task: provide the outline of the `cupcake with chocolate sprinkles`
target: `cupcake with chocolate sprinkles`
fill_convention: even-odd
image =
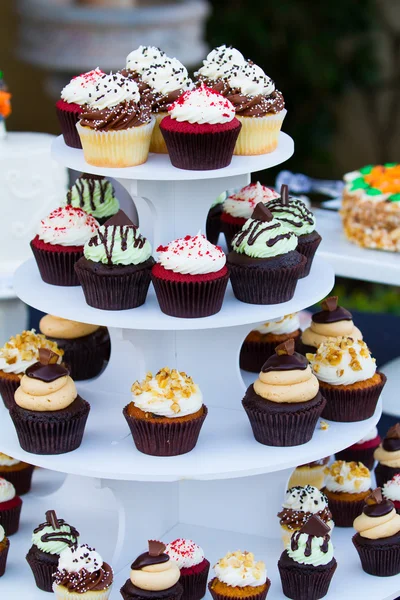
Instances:
[[[109,180],[102,176],[83,173],[68,190],[64,203],[66,205],[81,209],[95,218],[98,223],[102,225],[119,211],[119,202],[115,195],[115,191],[113,186]]]
[[[400,474],[400,423],[397,423],[390,428],[382,442],[374,453],[374,457],[377,462],[377,465],[375,469],[375,474],[377,485],[382,488],[386,482],[392,479],[395,475]]]

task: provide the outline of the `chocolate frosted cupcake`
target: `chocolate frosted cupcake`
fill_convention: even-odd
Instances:
[[[327,524],[331,532],[334,526],[331,513],[328,506],[328,500],[325,494],[309,484],[303,487],[298,486],[290,488],[286,493],[284,501],[282,505],[282,509],[277,515],[280,520],[280,524],[282,533],[282,539],[285,547],[288,547],[293,533],[301,529],[313,515],[317,515],[325,524]]]
[[[331,513],[336,526],[341,527],[351,527],[355,518],[361,513],[365,499],[371,492],[371,478],[369,470],[361,463],[339,461],[335,461],[331,466],[326,468],[325,486],[321,491],[326,495]]]
[[[8,537],[18,532],[22,505],[22,500],[16,493],[14,486],[9,482],[2,478],[0,478],[0,524],[3,528],[7,537]]]
[[[363,570],[368,574],[383,577],[398,575],[400,571],[400,518],[392,502],[382,497],[381,488],[377,487],[366,499],[362,513],[354,520],[354,527],[357,532],[352,541],[360,557]]]
[[[393,478],[386,482],[383,486],[382,490],[382,494],[386,500],[388,500],[392,502],[395,508],[397,513],[400,514],[400,474],[395,474]]]
[[[76,272],[83,289],[87,304],[91,306],[105,310],[122,310],[136,308],[144,304],[150,283],[150,271],[154,264],[151,254],[152,250],[149,242],[123,211],[119,211],[116,215],[107,221],[98,231],[97,235],[90,240],[84,247],[84,256],[76,265]]]
[[[380,446],[381,439],[375,426],[371,431],[358,442],[347,448],[335,454],[335,458],[339,460],[361,462],[370,470],[372,470],[375,462],[374,455],[375,450]]]
[[[111,592],[113,581],[113,571],[110,565],[103,561],[102,557],[92,548],[85,544],[79,546],[70,547],[62,551],[54,578],[53,590],[55,595],[56,600],[77,600],[78,598],[84,600],[107,600]]]
[[[354,340],[347,336],[322,343],[315,354],[307,354],[307,358],[310,362],[313,370],[319,381],[321,390],[327,401],[322,417],[339,422],[350,422],[361,421],[369,418],[374,414],[379,397],[386,382],[386,376],[376,370],[376,361],[372,358],[369,350],[365,342]]]
[[[154,541],[149,541],[149,550],[141,555],[132,563],[131,568],[130,577],[123,586],[120,591],[124,600],[181,600],[183,591],[182,585],[179,583],[180,573],[177,563],[166,554],[166,547],[162,542]]]
[[[297,236],[288,230],[283,223],[273,218],[271,213],[261,201],[256,207],[250,219],[248,219],[240,232],[233,237],[232,244],[233,250],[228,254],[227,261],[233,290],[236,297],[240,301],[252,304],[275,304],[289,301],[294,295],[298,279],[303,271],[306,259],[296,251],[297,243]]]
[[[137,84],[120,73],[105,75],[98,81],[90,103],[81,114],[77,128],[81,141],[85,160],[91,165],[117,168],[135,166],[146,162],[148,155],[151,136],[155,121],[151,114],[150,100],[147,96],[141,97]]]
[[[209,583],[209,590],[213,600],[226,600],[236,598],[241,598],[244,600],[265,600],[272,582],[267,577],[267,572],[265,564],[263,561],[256,562],[253,553],[239,550],[222,557],[214,566],[215,576]]]
[[[10,543],[7,537],[6,537],[4,528],[0,524],[0,578],[5,574],[6,566]]]
[[[90,409],[90,405],[77,394],[75,384],[69,375],[68,369],[56,363],[58,356],[50,351],[41,348],[39,352],[39,362],[29,367],[21,380],[21,384],[15,393],[15,402],[10,411],[10,415],[14,423],[20,444],[25,451],[37,454],[60,454],[72,451],[80,446],[85,426]]]
[[[62,519],[58,519],[55,511],[51,510],[46,512],[46,521],[38,526],[33,532],[32,539],[32,545],[26,557],[26,559],[32,571],[37,587],[42,590],[48,592],[53,592],[53,587],[54,575],[56,573],[60,555],[65,549],[74,547],[78,544],[79,536],[79,532],[73,527],[68,524]]]
[[[328,592],[331,580],[337,567],[337,563],[333,555],[333,546],[330,540],[330,529],[317,515],[313,515],[301,529],[293,534],[291,540],[289,548],[283,552],[278,562],[283,592],[285,596],[294,600],[317,600],[324,597]]]
[[[41,320],[39,324],[40,331],[49,339],[57,344],[64,352],[63,360],[68,366],[71,376],[75,381],[89,379],[94,377],[100,373],[104,366],[107,350],[107,342],[109,342],[109,333],[101,327],[69,320],[47,314]]]
[[[253,430],[254,437],[259,443],[272,446],[293,446],[306,443],[311,439],[317,422],[326,402],[320,393],[317,379],[312,373],[307,361],[304,357],[294,351],[294,341],[290,340],[278,346],[274,355],[267,360],[254,384],[250,385],[243,400],[243,404]]]
[[[218,313],[221,309],[229,275],[226,265],[226,256],[220,247],[212,245],[200,232],[195,236],[186,236],[173,241],[166,245],[157,248],[159,262],[153,267],[151,275],[158,301],[162,312],[171,316],[185,318],[195,318],[206,317]]]
[[[325,467],[329,464],[330,457],[326,457],[299,466],[294,470],[289,480],[288,487],[303,486],[310,485],[320,490],[324,486],[325,476]]]
[[[0,452],[0,476],[13,484],[17,494],[20,496],[29,492],[31,488],[32,474],[33,476],[34,466],[18,460]]]
[[[363,340],[362,332],[354,325],[352,314],[344,308],[338,305],[338,296],[330,296],[320,303],[323,310],[313,314],[312,317],[311,325],[303,331],[301,339],[301,353],[315,353],[321,343],[327,342],[344,336],[350,337],[354,340]]]
[[[245,339],[240,352],[240,367],[245,370],[251,372],[259,372],[266,360],[275,353],[276,346],[290,339],[294,339],[296,350],[301,335],[300,324],[298,313],[293,313],[261,324],[251,331]]]
[[[375,474],[377,485],[381,487],[394,476],[400,473],[400,424],[398,423],[389,429],[383,441],[375,451],[373,456],[378,463],[375,469]]]
[[[180,570],[180,577],[179,582],[183,588],[182,600],[200,600],[205,596],[207,588],[207,582],[210,565],[209,561],[205,558],[203,549],[192,541],[183,539],[177,539],[167,544],[165,552],[177,565]]]
[[[221,216],[223,208],[223,203],[227,195],[226,191],[220,194],[213,203],[210,208],[207,216],[206,223],[206,236],[209,242],[215,245],[219,244],[218,243],[221,230]]]
[[[141,382],[137,381],[132,386],[133,401],[123,409],[123,413],[131,431],[134,443],[140,452],[156,456],[174,456],[190,452],[195,447],[203,424],[208,412],[206,407],[203,403],[203,398],[200,389],[186,373],[164,367],[153,377],[152,373],[148,373],[145,380]]]
[[[83,173],[68,190],[64,204],[71,206],[75,208],[80,208],[95,218],[100,225],[104,224],[107,220],[116,214],[119,210],[119,202],[115,195],[115,191],[111,182],[104,177],[90,174]]]
[[[37,362],[40,348],[46,348],[58,354],[60,358],[60,363],[64,352],[58,348],[57,344],[49,340],[43,334],[37,334],[33,329],[24,331],[9,339],[0,350],[0,393],[6,408],[10,408],[14,403],[14,395],[27,368]]]

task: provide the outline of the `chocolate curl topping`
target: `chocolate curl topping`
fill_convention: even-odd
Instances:
[[[383,500],[381,489],[382,488],[378,487],[365,499],[365,503],[368,505],[372,506],[373,505],[380,504],[384,501]]]
[[[311,536],[318,537],[323,537],[330,533],[330,529],[328,525],[322,521],[322,519],[316,515],[312,515],[306,523],[300,530],[300,533],[304,533]]]
[[[116,213],[116,214],[106,221],[104,224],[105,227],[112,226],[131,226],[137,228],[125,213],[124,211],[120,210]]]
[[[156,557],[160,556],[165,552],[166,548],[165,544],[161,542],[153,540],[149,540],[148,545],[149,543],[149,555],[152,557]]]
[[[256,206],[251,216],[252,219],[258,220],[264,222],[269,222],[273,220],[273,216],[271,212],[267,207],[266,205],[261,202],[259,202]]]
[[[59,359],[59,355],[49,349],[45,348],[40,348],[39,351],[39,362],[43,365],[57,364]]]
[[[400,439],[400,423],[397,423],[389,429],[386,435],[386,438],[391,439]]]
[[[275,348],[275,353],[279,356],[283,355],[287,355],[291,356],[294,354],[295,350],[295,343],[293,339],[292,338],[288,340],[279,345]]]
[[[59,522],[57,518],[56,512],[54,510],[50,510],[45,513],[47,523],[52,526],[53,530],[55,530],[59,529]]]
[[[91,174],[87,173],[82,173],[80,176],[80,178],[87,180],[104,180],[105,178],[104,176]]]
[[[284,205],[288,205],[289,203],[289,189],[287,184],[282,184],[281,189],[281,195],[280,202]]]
[[[321,305],[324,311],[325,310],[331,312],[337,309],[338,303],[338,296],[331,296],[322,301]]]

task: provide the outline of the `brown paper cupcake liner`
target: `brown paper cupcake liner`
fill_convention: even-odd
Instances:
[[[217,245],[221,231],[221,216],[222,208],[220,208],[221,204],[217,207],[210,208],[206,221],[206,237],[212,244]]]
[[[322,240],[321,236],[316,232],[312,232],[314,233],[304,237],[312,238],[307,241],[303,241],[301,235],[298,239],[298,245],[296,249],[298,252],[307,258],[307,261],[304,267],[303,273],[300,278],[303,278],[309,275],[315,254]]]
[[[304,356],[309,353],[314,354],[317,352],[317,348],[315,347],[304,344],[300,339],[298,342],[296,350],[301,354]]]
[[[3,471],[0,466],[0,477],[2,477],[12,484],[14,487],[18,496],[24,495],[30,491],[33,472],[35,468],[33,465],[28,465],[23,469]]]
[[[187,575],[181,572],[181,576],[179,582],[182,586],[183,590],[182,600],[201,600],[205,596],[207,589],[207,584],[210,565],[209,561],[205,560],[205,565],[203,570],[199,573],[187,574]]]
[[[326,398],[327,402],[322,415],[323,418],[337,422],[355,422],[365,420],[373,416],[379,397],[386,382],[386,376],[381,372],[381,383],[367,388],[357,388],[353,389],[349,388],[344,389],[337,386],[321,384],[321,391]]]
[[[179,582],[172,587],[166,590],[158,591],[157,596],[152,592],[141,590],[132,585],[132,584],[129,578],[120,590],[123,600],[150,600],[150,596],[154,600],[183,600],[183,590],[181,585]]]
[[[342,500],[332,499],[329,495],[328,500],[328,505],[331,512],[333,521],[337,527],[352,527],[355,518],[359,516],[362,513],[365,503],[364,499],[356,501]],[[323,492],[326,492],[323,487]]]
[[[331,580],[338,564],[334,558],[324,569],[321,567],[315,568],[302,565],[296,566],[286,566],[279,560],[278,564],[281,580],[283,592],[285,596],[294,600],[318,600],[326,596],[328,592]]]
[[[374,456],[374,452],[376,448],[370,448],[366,449],[357,450],[349,449],[345,449],[335,454],[335,460],[342,460],[348,462],[354,461],[357,462],[362,462],[369,470],[373,469],[375,462]]]
[[[239,596],[237,596],[241,600],[265,600],[271,585],[271,582],[268,578],[266,582],[267,586],[262,592],[246,595],[242,594]],[[208,588],[213,599],[214,600],[230,600],[233,598],[237,597],[232,595],[232,596],[221,594],[213,590],[212,587],[213,583],[217,578],[213,578],[208,584]]]
[[[224,235],[229,253],[232,249],[232,240],[235,235],[242,229],[242,225],[231,223],[221,220],[221,231]],[[247,219],[243,219],[244,224]]]
[[[357,534],[351,538],[360,558],[362,567],[365,572],[371,575],[382,577],[388,577],[400,574],[400,543],[386,544],[381,544],[376,539],[376,545],[364,545],[360,539],[361,535]]]
[[[7,538],[6,545],[6,546],[3,551],[0,551],[0,577],[2,577],[5,573],[7,560],[10,544],[9,540]]]
[[[221,309],[229,277],[228,273],[227,274],[211,281],[169,281],[152,275],[152,280],[161,311],[169,316],[185,318],[197,318],[206,317],[218,313]]]
[[[86,380],[97,376],[102,370],[104,366],[105,356],[105,350],[102,345],[104,341],[104,334],[100,329],[89,335],[80,338],[72,339],[64,339],[52,337],[47,337],[56,343],[60,349],[64,350],[63,362],[67,364],[70,371],[70,375],[74,381]]]
[[[66,144],[70,147],[74,148],[81,149],[82,147],[79,135],[76,128],[76,124],[79,122],[80,113],[76,111],[76,112],[67,111],[56,107],[56,110],[64,140]]]
[[[18,532],[19,527],[20,517],[22,506],[22,500],[19,503],[8,509],[0,510],[0,524],[4,529],[6,537],[8,537]]]
[[[275,354],[275,349],[278,344],[275,342],[266,342],[244,341],[241,348],[240,355],[240,368],[249,372],[259,373],[266,360]],[[295,337],[295,350],[297,351],[297,344],[300,337]]]
[[[35,581],[37,587],[41,590],[47,592],[53,592],[54,575],[57,571],[58,561],[51,565],[51,561],[47,562],[36,559],[32,554],[30,550],[26,557],[26,559],[32,571]]]
[[[49,455],[63,454],[77,449],[81,444],[86,423],[90,409],[90,405],[85,401],[80,399],[83,404],[82,408],[79,412],[72,414],[65,414],[64,418],[53,418],[50,413],[43,413],[39,416],[35,413],[21,409],[16,405],[10,410],[10,415],[14,423],[21,447],[26,451],[34,454]]]
[[[37,247],[31,241],[31,248],[35,258],[42,280],[49,284],[61,286],[78,286],[79,282],[74,269],[76,263],[83,255],[83,250],[72,252],[65,252],[49,251],[43,250]]]
[[[199,417],[182,422],[176,422],[172,418],[169,423],[164,422],[160,423],[143,419],[137,419],[128,415],[128,405],[124,408],[123,413],[131,431],[134,443],[139,451],[145,454],[156,456],[175,456],[185,454],[191,451],[196,446],[201,429],[208,412],[207,407],[203,405],[203,414]]]
[[[20,379],[18,382],[11,379],[0,376],[0,393],[2,397],[4,405],[8,410],[15,404],[14,398],[15,392],[20,384]]]
[[[377,487],[382,487],[385,483],[393,478],[396,474],[400,474],[400,467],[391,467],[378,463],[375,469],[375,473],[376,483]]]

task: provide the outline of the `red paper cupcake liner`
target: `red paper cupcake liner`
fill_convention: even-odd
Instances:
[[[2,397],[5,408],[10,409],[15,403],[14,396],[16,391],[20,384],[20,380],[16,381],[9,378],[1,377],[0,375],[0,393]]]
[[[183,590],[182,600],[201,600],[205,596],[207,588],[207,583],[210,566],[209,560],[204,559],[204,568],[198,573],[185,574],[181,569],[181,576],[179,582],[182,586]]]
[[[123,413],[131,431],[134,443],[139,451],[145,454],[156,456],[175,456],[185,454],[193,450],[197,443],[203,423],[208,413],[207,407],[203,405],[203,414],[199,417],[182,422],[176,422],[173,418],[167,423],[158,423],[153,421],[131,417],[128,413],[128,405],[124,408]]]
[[[303,240],[301,235],[298,239],[298,245],[296,249],[298,252],[307,258],[301,278],[303,278],[309,275],[315,254],[322,240],[321,236],[317,232],[313,232],[312,234],[305,236]]]
[[[348,462],[354,461],[363,463],[369,470],[373,469],[375,463],[374,454],[375,448],[364,449],[358,450],[348,448],[341,451],[335,454],[335,460],[342,460]]]
[[[74,148],[81,149],[82,147],[81,141],[77,130],[76,125],[78,123],[79,119],[82,109],[74,111],[68,111],[63,109],[56,105],[56,110],[64,140],[67,146]]]
[[[275,349],[278,344],[277,342],[268,342],[244,341],[241,348],[240,355],[240,368],[249,372],[259,373],[266,360],[275,354]],[[297,343],[300,338],[298,335],[295,339],[295,348],[297,352]],[[289,335],[287,339],[291,339]]]
[[[271,585],[271,581],[267,578],[266,584],[266,588],[262,592],[246,595],[241,594],[241,595],[237,597],[241,600],[265,600]],[[216,579],[217,578],[213,578],[208,584],[208,588],[213,599],[214,600],[230,600],[237,596],[230,596],[221,594],[213,590],[212,586]]]
[[[7,560],[10,544],[10,542],[7,538],[6,543],[6,545],[4,549],[5,550],[0,551],[0,577],[2,577],[5,573]]]
[[[232,249],[232,240],[235,235],[241,230],[243,225],[246,221],[244,218],[242,225],[235,223],[228,222],[224,220],[221,220],[221,230],[225,237],[225,238],[229,253]]]
[[[47,592],[53,592],[54,574],[56,573],[58,565],[57,563],[58,561],[53,564],[50,562],[42,561],[35,558],[29,549],[26,559],[32,571],[35,581],[37,587],[41,590]]]
[[[13,485],[15,489],[18,496],[24,495],[30,491],[33,472],[35,468],[33,465],[28,465],[22,469],[2,471],[1,465],[0,468],[0,477],[4,478]]]
[[[287,566],[282,564],[280,559],[278,563],[283,592],[285,596],[294,600],[318,600],[324,597],[328,592],[331,580],[338,564],[334,558],[325,568],[319,567],[317,568],[307,567],[303,565],[295,566]]]
[[[39,416],[32,412],[26,411],[15,405],[10,411],[10,415],[14,423],[21,447],[26,451],[34,454],[47,455],[53,455],[67,453],[77,449],[81,444],[86,423],[90,409],[90,404],[78,397],[76,398],[81,400],[83,404],[82,408],[79,412],[72,414],[65,414],[64,420],[52,418],[51,413],[44,413]]]
[[[331,386],[321,385],[321,391],[326,398],[327,402],[322,417],[337,422],[355,422],[365,420],[373,416],[378,401],[383,388],[386,382],[386,376],[381,372],[381,383],[366,388],[344,389],[337,386]]]
[[[48,251],[37,247],[31,242],[31,248],[37,263],[40,274],[43,281],[49,284],[61,286],[78,286],[79,282],[74,269],[76,263],[83,255],[83,249],[75,252],[68,252]]]
[[[365,503],[364,499],[356,501],[340,500],[333,498],[329,494],[328,501],[328,505],[331,512],[333,521],[337,527],[352,527],[355,518],[359,516],[362,513]],[[325,489],[323,488],[323,492],[325,493]]]
[[[169,316],[185,318],[197,318],[206,317],[218,313],[221,309],[229,277],[228,271],[226,274],[218,278],[208,281],[204,280],[198,281],[175,281],[163,279],[152,274],[152,280],[161,311]]]
[[[365,572],[371,575],[382,577],[388,577],[400,574],[400,543],[386,544],[380,544],[379,540],[375,540],[376,544],[367,545],[363,544],[361,536],[357,534],[351,538],[360,558],[362,567]]]
[[[6,537],[8,537],[18,532],[22,505],[22,501],[19,497],[15,496],[14,500],[8,503],[12,505],[10,507],[2,510],[0,507],[0,524],[4,529]]]
[[[391,467],[378,463],[375,469],[375,473],[376,483],[377,487],[382,487],[385,483],[393,478],[396,474],[400,474],[400,467]]]

